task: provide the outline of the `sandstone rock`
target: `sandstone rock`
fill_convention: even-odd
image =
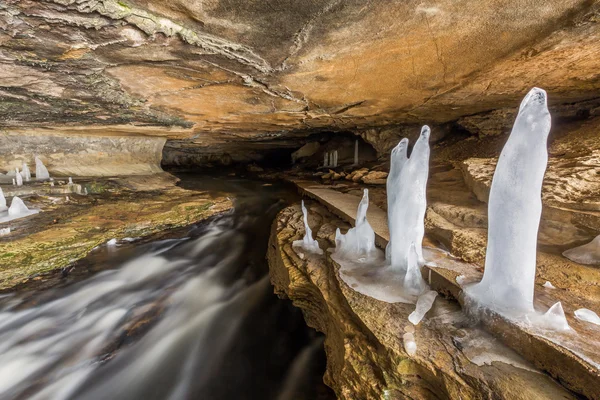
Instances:
[[[246,170],[250,172],[263,172],[264,170],[265,169],[255,164],[249,164],[246,166]]]
[[[387,172],[379,171],[372,171],[361,177],[362,182],[366,183],[367,184],[377,184],[381,185],[381,184],[385,185],[388,174]]]
[[[292,162],[296,163],[299,159],[309,157],[313,155],[319,150],[321,146],[319,142],[309,142],[291,154]]]

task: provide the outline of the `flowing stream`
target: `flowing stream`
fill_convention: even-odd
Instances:
[[[32,295],[14,294],[4,295],[0,301],[0,399],[216,399],[331,399],[334,395],[321,383],[325,364],[322,339],[306,326],[300,312],[289,303],[276,297],[270,284],[265,256],[270,225],[275,215],[286,203],[291,195],[287,189],[251,181],[189,176],[183,176],[182,186],[190,189],[207,190],[216,195],[228,195],[234,199],[236,210],[194,227],[183,237],[138,244],[124,243],[94,259],[94,263],[103,265],[101,272],[63,287],[40,291]]]

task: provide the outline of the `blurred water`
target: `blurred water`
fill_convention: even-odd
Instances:
[[[305,326],[300,312],[289,303],[274,296],[268,277],[265,255],[270,224],[290,193],[279,187],[263,186],[260,182],[191,176],[184,176],[183,186],[193,189],[208,189],[219,195],[227,194],[235,199],[235,211],[193,228],[186,237],[136,245],[123,245],[128,250],[107,252],[103,262],[112,267],[93,276],[66,287],[43,291],[37,300],[31,296],[9,295],[0,299],[0,399],[329,399],[333,394],[320,382],[325,368],[322,339]]]

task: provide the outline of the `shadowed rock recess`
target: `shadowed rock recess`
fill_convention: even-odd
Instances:
[[[0,0],[0,180],[7,197],[24,196],[27,204],[41,213],[0,229],[13,228],[0,244],[0,292],[27,284],[72,265],[112,238],[144,237],[189,224],[233,208],[231,199],[176,187],[177,179],[162,170],[232,167],[225,173],[291,181],[307,196],[308,220],[324,256],[299,255],[291,243],[304,235],[299,202],[283,208],[273,223],[268,252],[271,279],[275,292],[301,308],[308,325],[324,333],[327,359],[326,383],[343,399],[600,399],[600,328],[574,319],[574,310],[585,308],[600,314],[600,267],[564,258],[563,252],[591,242],[600,232],[600,0],[396,0]],[[536,294],[560,301],[579,338],[590,332],[585,357],[563,342],[553,347],[583,370],[569,369],[550,354],[539,355],[547,342],[533,342],[507,322],[476,325],[462,312],[461,278],[480,278],[484,265],[488,225],[487,204],[496,163],[514,122],[522,98],[533,86],[547,90],[552,123],[548,144],[549,159],[542,192],[543,208],[537,246]],[[414,305],[382,302],[356,292],[340,278],[339,267],[330,257],[336,228],[350,228],[338,211],[350,195],[358,198],[367,187],[371,201],[384,216],[390,151],[404,136],[410,139],[409,154],[423,124],[431,126],[431,152],[425,224],[427,245],[448,251],[466,271],[430,267],[427,279],[440,293],[433,308],[416,328],[417,354],[409,358],[401,341]],[[39,157],[56,180],[11,187],[12,173],[25,162],[35,171],[34,156]],[[377,233],[377,246],[388,243]],[[385,217],[376,228],[387,229]]]

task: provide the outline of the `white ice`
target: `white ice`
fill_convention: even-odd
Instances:
[[[27,163],[25,162],[23,162],[22,171],[22,175],[25,181],[25,182],[29,182],[31,179],[31,173]]]
[[[0,223],[6,222],[38,213],[38,210],[31,210],[27,208],[27,207],[19,197],[15,196],[12,200],[8,211],[0,212]]]
[[[302,240],[298,240],[293,242],[293,247],[299,247],[311,253],[319,254],[323,254],[323,252],[320,248],[318,242],[312,238],[312,231],[308,224],[308,213],[303,200],[301,206],[303,214],[303,219],[305,230],[305,234]]]
[[[588,322],[593,324],[600,325],[600,318],[594,311],[587,309],[583,308],[575,311],[574,314],[576,318],[582,321]]]
[[[408,139],[404,137],[391,152],[390,169],[386,183],[386,187],[388,211],[388,226],[391,233],[394,229],[394,219],[390,217],[393,213],[392,208],[400,206],[399,205],[396,200],[401,189],[399,181],[402,169],[407,160]],[[386,259],[391,262],[391,241],[389,241],[386,250]]]
[[[337,167],[338,165],[338,152],[336,149],[333,153],[333,167]]]
[[[567,331],[571,330],[565,315],[561,302],[557,302],[547,310],[547,311],[539,321],[535,316],[532,320],[534,324],[543,328],[552,330],[561,331]]]
[[[23,177],[21,173],[20,173],[18,168],[15,169],[15,173],[16,185],[18,186],[22,186],[23,184]]]
[[[354,228],[349,229],[345,235],[340,232],[339,227],[336,231],[335,240],[336,243],[335,254],[340,257],[350,259],[355,259],[368,258],[374,255],[375,249],[375,234],[371,226],[367,220],[367,212],[369,204],[368,189],[364,189],[364,193],[357,210],[357,214]]]
[[[426,187],[429,169],[429,157],[430,151],[429,144],[430,128],[424,125],[412,151],[410,158],[406,159],[404,147],[408,143],[401,141],[392,153],[392,169],[388,178],[388,199],[392,201],[388,203],[388,221],[390,221],[390,237],[391,247],[388,252],[392,268],[400,272],[407,270],[411,246],[414,244],[418,262],[421,266],[425,262],[422,253],[422,242],[424,235],[424,220],[426,208]]]
[[[535,282],[537,236],[541,213],[541,187],[547,163],[547,139],[551,124],[546,92],[538,88],[533,88],[522,101],[512,132],[500,155],[492,182],[488,207],[488,242],[486,255],[484,276],[481,282],[467,289],[467,294],[480,304],[484,304],[497,310],[512,310],[522,313],[533,312],[533,297]]]
[[[73,182],[72,177],[69,177],[68,179],[68,183],[69,185],[73,185]]]
[[[437,297],[437,291],[429,290],[418,297],[415,310],[409,315],[408,319],[413,325],[418,325],[425,315],[432,307],[436,297]]]
[[[324,154],[324,161],[323,165],[324,167],[328,167],[328,154],[326,151]]]
[[[39,159],[36,155],[35,159],[36,169],[36,179],[41,180],[49,179],[50,178],[49,173],[47,169],[43,163],[41,159]]]
[[[6,199],[3,192],[2,188],[0,186],[0,212],[3,211],[7,210],[8,207],[7,206]]]
[[[556,289],[556,288],[551,282],[547,281],[543,284],[543,287],[550,289]]]
[[[416,353],[417,349],[417,345],[415,339],[414,334],[410,332],[408,332],[403,335],[403,340],[404,348],[406,352],[409,356],[414,356]]]
[[[589,243],[572,249],[567,250],[562,254],[567,258],[578,263],[588,265],[600,265],[600,234]]]
[[[0,236],[5,236],[9,234],[10,234],[11,230],[11,228],[9,227],[5,228],[0,229]]]

